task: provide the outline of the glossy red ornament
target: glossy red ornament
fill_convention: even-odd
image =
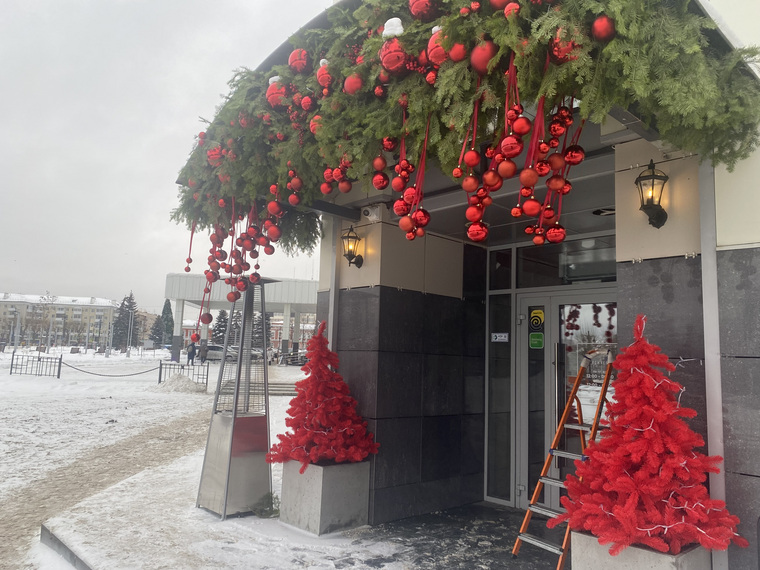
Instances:
[[[352,183],[348,180],[344,179],[345,180],[341,180],[338,184],[338,190],[342,193],[347,193],[351,191],[352,187]]]
[[[422,208],[419,208],[410,215],[416,227],[423,227],[427,226],[429,222],[431,217],[429,213]]]
[[[433,70],[427,73],[425,77],[426,82],[431,85],[435,85],[435,84],[437,80],[437,71]]]
[[[442,41],[443,37],[440,30],[434,33],[428,41],[427,52],[428,58],[431,63],[439,67],[448,57],[447,53],[440,43]]]
[[[463,170],[459,167],[455,167],[452,171],[452,176],[455,178],[461,178],[463,174]]]
[[[521,206],[517,205],[519,206],[516,206],[511,209],[511,213],[512,217],[518,218],[522,216],[523,212]]]
[[[315,115],[310,121],[309,125],[310,131],[312,134],[316,135],[317,131],[321,128],[321,119],[322,119],[320,115]]]
[[[396,215],[401,216],[405,216],[409,213],[411,206],[402,199],[397,199],[393,204],[393,210]]]
[[[199,342],[200,340],[200,335],[197,333],[192,333],[190,338],[192,342]]]
[[[597,41],[604,42],[608,42],[614,38],[616,34],[615,23],[613,19],[606,15],[601,15],[594,20],[591,27],[591,36]]]
[[[522,197],[529,197],[533,196],[534,191],[533,188],[524,186],[522,187],[521,187],[519,192]]]
[[[550,42],[550,49],[549,54],[552,61],[556,64],[561,64],[576,59],[576,56],[571,55],[573,51],[579,46],[574,42],[570,40],[566,41],[561,38],[563,34],[561,29],[558,29],[556,35]]]
[[[430,63],[425,49],[424,49],[422,50],[421,50],[417,58],[417,60],[420,66],[424,68],[428,66]]]
[[[558,223],[555,223],[552,227],[548,228],[545,234],[547,240],[552,243],[559,243],[563,241],[566,236],[566,232],[565,228]]]
[[[385,41],[379,52],[380,61],[384,69],[390,73],[398,73],[405,70],[407,56],[398,39],[395,37]]]
[[[481,160],[481,156],[479,152],[475,150],[470,150],[465,153],[464,157],[464,161],[467,166],[472,168],[478,166]]]
[[[392,137],[384,137],[382,141],[382,146],[384,150],[389,152],[393,151],[397,148],[398,144],[398,140]]]
[[[413,17],[420,20],[429,20],[434,14],[433,8],[431,0],[409,0],[409,9]]]
[[[555,215],[555,212],[553,208],[549,205],[547,205],[547,206],[543,208],[542,215],[543,219],[548,221],[549,220],[553,219]]]
[[[478,205],[472,205],[467,208],[465,212],[465,216],[468,221],[473,222],[477,222],[481,220],[483,216],[483,208]]]
[[[467,51],[466,47],[462,44],[457,43],[452,46],[448,53],[450,59],[455,62],[463,61],[467,56]]]
[[[329,72],[327,64],[320,67],[316,74],[319,85],[324,88],[328,88],[332,82],[333,79]]]
[[[539,176],[535,169],[529,167],[523,169],[520,173],[519,178],[520,182],[523,186],[532,187],[538,182]]]
[[[468,193],[476,191],[479,185],[479,181],[478,178],[472,175],[467,175],[462,181],[462,188]]]
[[[305,96],[301,98],[300,105],[303,110],[307,111],[311,110],[311,109],[313,105],[313,99],[309,96]]]
[[[308,55],[305,49],[298,48],[292,51],[288,59],[288,65],[294,72],[299,73],[303,72],[308,66]]]
[[[514,134],[522,136],[525,135],[530,131],[532,127],[532,123],[529,117],[521,116],[516,118],[512,125]]]
[[[416,189],[413,187],[409,187],[404,190],[403,195],[403,199],[406,203],[411,205],[415,201],[416,195]]]
[[[343,170],[340,167],[333,169],[333,179],[334,181],[338,181],[342,180],[345,176],[345,174]]]
[[[360,75],[356,73],[349,75],[345,80],[343,90],[350,95],[354,95],[361,89],[363,85],[363,81]]]
[[[288,197],[288,201],[291,206],[298,206],[302,200],[300,198],[296,193],[292,194]]]
[[[526,215],[535,217],[540,213],[541,209],[541,203],[534,198],[528,198],[522,205],[523,211]]]
[[[414,229],[414,223],[410,216],[406,215],[399,219],[398,225],[401,230],[405,232],[412,232]]]
[[[580,164],[585,158],[585,152],[583,148],[579,145],[572,145],[566,149],[564,154],[564,158],[567,164],[574,166]]]
[[[535,163],[535,169],[537,173],[541,177],[545,176],[552,170],[548,162],[544,160],[540,160]]]
[[[320,190],[322,194],[327,195],[331,193],[333,188],[331,184],[326,182],[323,182],[320,186]]]
[[[498,53],[498,48],[492,40],[488,40],[472,49],[470,59],[471,67],[480,75],[486,75],[488,71],[488,66],[490,61]]]
[[[524,145],[521,137],[517,135],[507,135],[502,140],[500,144],[500,148],[503,155],[507,158],[513,158],[517,156],[522,152]]]
[[[510,18],[511,16],[515,16],[519,15],[520,7],[519,3],[515,2],[508,2],[504,8],[504,14],[505,18]]]
[[[552,137],[559,137],[563,135],[566,131],[566,127],[565,122],[561,120],[555,119],[550,122],[549,127],[549,132]]]
[[[372,178],[372,183],[375,188],[379,190],[383,190],[383,189],[387,188],[390,182],[388,175],[383,172],[376,172]]]
[[[569,181],[565,180],[564,184],[560,192],[564,195],[569,193],[572,189],[572,185]]]
[[[488,236],[488,227],[482,222],[478,221],[473,223],[468,227],[467,232],[469,239],[475,242],[481,242],[485,240]]]
[[[276,108],[282,106],[286,95],[286,91],[285,87],[278,82],[274,82],[268,86],[266,93],[266,97],[267,101],[271,107]]]
[[[537,227],[532,225],[530,226],[526,226],[524,229],[524,233],[528,235],[533,235],[535,232],[536,228]]]
[[[517,171],[517,165],[510,159],[506,158],[498,164],[497,169],[498,174],[504,179],[508,179],[513,177]]]

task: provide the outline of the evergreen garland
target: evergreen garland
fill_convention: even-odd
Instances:
[[[406,135],[408,157],[416,163],[430,116],[428,156],[448,175],[456,165],[476,100],[481,99],[478,130],[480,141],[494,139],[503,117],[509,58],[514,52],[522,103],[535,103],[542,95],[552,104],[561,96],[574,96],[579,102],[581,117],[601,124],[613,107],[634,108],[667,142],[732,168],[759,145],[760,84],[746,66],[759,56],[756,48],[722,52],[713,22],[693,9],[688,0],[565,0],[560,2],[520,0],[520,14],[508,18],[484,0],[479,10],[461,14],[462,0],[431,0],[439,16],[428,22],[412,19],[407,0],[365,0],[361,2],[344,2],[328,9],[329,27],[303,30],[290,39],[294,47],[307,50],[310,67],[299,74],[287,65],[274,65],[270,71],[240,69],[229,82],[230,92],[193,150],[179,177],[179,204],[171,217],[202,229],[230,223],[232,197],[239,211],[247,212],[254,202],[275,199],[287,204],[289,171],[295,171],[305,184],[299,193],[302,205],[292,209],[278,222],[284,231],[280,242],[288,252],[313,250],[322,231],[317,214],[303,207],[322,197],[323,172],[348,160],[347,178],[354,180],[354,191],[370,188],[371,160],[381,152],[381,139]],[[444,49],[461,42],[469,51],[489,37],[499,48],[480,84],[468,60],[441,63],[434,86],[425,81],[429,67],[392,77],[384,85],[377,79],[382,70],[378,53],[384,41],[378,30],[393,16],[402,19],[405,31],[398,39],[413,62],[427,47],[434,24],[442,27]],[[593,40],[589,30],[594,19],[603,13],[615,21],[616,36],[606,43]],[[546,65],[550,44],[554,38],[574,43],[569,61]],[[286,90],[284,107],[274,108],[267,102],[268,79],[275,75]],[[326,95],[315,77],[321,59],[326,57],[332,82]],[[362,77],[363,87],[353,95],[341,91],[345,77],[355,73]],[[321,126],[313,135],[309,124],[318,114]],[[401,99],[408,103],[406,124],[402,123]],[[305,111],[298,102],[307,95],[313,106]],[[209,161],[208,151],[223,153],[217,161]],[[259,207],[260,217],[266,216],[266,208]]]

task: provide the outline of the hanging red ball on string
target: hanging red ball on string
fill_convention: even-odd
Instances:
[[[401,216],[406,216],[410,212],[411,206],[406,202],[402,199],[399,199],[394,202],[393,206],[393,210],[396,215]]]
[[[486,40],[485,42],[473,48],[470,58],[470,62],[473,69],[480,75],[486,75],[488,72],[488,67],[490,62],[499,50],[492,40]]]
[[[541,203],[534,198],[528,198],[522,205],[522,207],[524,214],[533,217],[537,216],[541,211]]]
[[[383,172],[377,172],[373,175],[372,182],[373,186],[378,190],[382,190],[388,187],[390,181],[388,175]]]
[[[431,216],[427,211],[422,208],[419,208],[410,215],[416,227],[423,227],[427,226],[430,221]]]
[[[428,42],[427,50],[428,60],[434,65],[439,66],[448,58],[448,54],[441,44],[443,37],[439,27],[435,27],[433,30],[433,34]]]
[[[473,149],[466,152],[464,156],[464,162],[468,167],[473,168],[479,165],[481,160],[481,156],[479,152]]]
[[[606,43],[614,39],[616,34],[615,23],[613,19],[606,15],[601,15],[595,19],[593,23],[592,22],[591,33],[592,37],[597,41]]]
[[[564,158],[567,164],[574,166],[580,164],[585,158],[585,152],[583,148],[579,145],[571,145],[566,149],[564,154]]]
[[[192,333],[190,338],[192,342],[199,342],[200,340],[200,335],[197,333]]]
[[[211,323],[213,319],[213,315],[212,314],[207,312],[208,313],[203,313],[200,317],[201,324],[202,323],[207,325]]]
[[[558,223],[555,223],[547,230],[545,236],[547,240],[551,243],[558,243],[563,242],[566,236],[566,232],[565,228]]]
[[[387,38],[379,51],[380,62],[383,68],[390,73],[398,73],[406,69],[406,64],[407,56],[402,45],[396,36],[401,35],[404,30],[400,18],[392,18],[386,22],[383,32],[383,38]]]
[[[467,232],[468,238],[474,242],[481,242],[485,240],[488,236],[488,227],[482,222],[478,221],[473,223],[468,227]]]
[[[378,171],[382,171],[387,167],[387,163],[386,158],[381,155],[379,155],[373,159],[372,165],[374,170]]]

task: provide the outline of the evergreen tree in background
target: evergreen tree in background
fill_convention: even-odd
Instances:
[[[228,313],[223,309],[219,311],[219,312],[215,320],[212,331],[212,339],[214,343],[219,344],[223,344],[224,342],[228,321]]]
[[[161,315],[161,320],[163,323],[163,337],[161,343],[164,344],[168,344],[172,341],[174,326],[174,321],[170,301],[166,298]]]
[[[137,340],[135,314],[137,310],[137,305],[132,292],[130,291],[129,295],[125,296],[121,303],[116,317],[113,324],[113,346],[120,349],[126,349],[128,341],[131,341],[131,346],[136,346]],[[129,334],[130,320],[132,315],[132,332],[131,339],[128,338]]]
[[[239,346],[240,342],[240,337],[242,321],[242,311],[233,311],[231,315],[230,338],[230,344],[234,346]]]
[[[163,320],[159,315],[154,321],[150,331],[149,338],[154,342],[154,346],[163,346],[163,340],[165,328],[164,325]]]
[[[271,331],[270,325],[271,327],[270,319],[271,313],[265,313],[262,320],[262,313],[255,313],[253,319],[252,341],[255,348],[262,348],[265,350],[271,346],[271,337],[269,333],[264,340],[264,325],[266,325],[267,334]]]

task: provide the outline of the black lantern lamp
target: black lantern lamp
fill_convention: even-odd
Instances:
[[[665,184],[670,179],[665,173],[655,168],[654,160],[650,160],[647,170],[640,173],[634,182],[638,188],[640,200],[640,210],[645,212],[649,219],[649,224],[658,229],[664,225],[668,218],[667,213],[661,205],[661,200]]]
[[[343,246],[343,256],[348,260],[349,266],[353,265],[360,269],[363,263],[363,258],[361,255],[357,255],[357,250],[359,242],[362,239],[357,235],[352,226],[348,230],[342,234],[341,238]]]

